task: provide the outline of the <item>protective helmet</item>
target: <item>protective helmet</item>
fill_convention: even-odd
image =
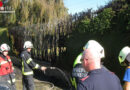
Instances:
[[[125,59],[129,62],[130,62],[130,60],[128,60],[126,59],[127,57],[129,53],[130,55],[130,48],[128,46],[124,46],[126,47],[122,48],[119,54],[118,58],[121,65],[123,65],[123,63],[125,60]]]
[[[29,48],[33,48],[33,45],[31,41],[25,41],[23,48],[25,49]]]
[[[0,48],[0,52],[7,51],[11,50],[10,49],[9,45],[8,45],[5,43],[1,45]]]
[[[73,67],[74,67],[78,64],[79,64],[83,63],[81,61],[83,53],[80,53],[76,58],[74,62]]]
[[[104,58],[105,56],[104,49],[97,41],[93,40],[89,40],[85,46],[84,45],[84,49],[93,48],[95,52],[99,53],[100,58]]]

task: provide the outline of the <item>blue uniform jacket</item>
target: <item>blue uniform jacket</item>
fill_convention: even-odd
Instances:
[[[102,68],[103,69],[97,69],[89,72],[87,77],[84,78],[80,80],[79,84],[78,85],[77,90],[122,90],[122,89],[119,78],[117,76],[111,72]]]

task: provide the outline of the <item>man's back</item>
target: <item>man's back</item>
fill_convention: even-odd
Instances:
[[[78,85],[78,90],[122,90],[122,87],[121,87],[119,78],[114,74],[113,73],[103,69],[95,69],[97,70],[90,71],[88,76],[82,79],[80,83]]]

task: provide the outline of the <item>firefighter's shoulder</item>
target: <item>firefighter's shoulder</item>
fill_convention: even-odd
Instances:
[[[26,51],[22,51],[20,55],[20,57],[25,57],[27,53]]]
[[[79,80],[81,80],[81,82],[83,82],[88,79],[89,79],[89,75],[85,77]]]

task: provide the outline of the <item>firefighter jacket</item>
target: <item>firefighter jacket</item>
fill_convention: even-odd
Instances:
[[[6,75],[12,73],[13,71],[12,61],[11,60],[9,56],[5,56],[1,54],[0,57],[0,76]]]
[[[16,82],[15,81],[15,75],[13,71],[14,67],[13,69],[13,65],[12,62],[9,56],[4,56],[2,53],[0,56],[0,79],[1,83],[3,81],[7,82],[6,81],[11,84],[12,83]]]
[[[31,57],[31,54],[25,50],[21,53],[21,55],[20,56],[22,60],[22,74],[25,75],[33,75],[33,70],[31,69],[39,69],[42,67],[40,65],[35,63]]]
[[[81,60],[83,53],[80,53],[76,58],[73,65],[72,74],[71,82],[75,89],[77,88],[77,84],[80,80],[81,79],[87,76],[88,74],[88,72],[86,72],[82,65]]]

